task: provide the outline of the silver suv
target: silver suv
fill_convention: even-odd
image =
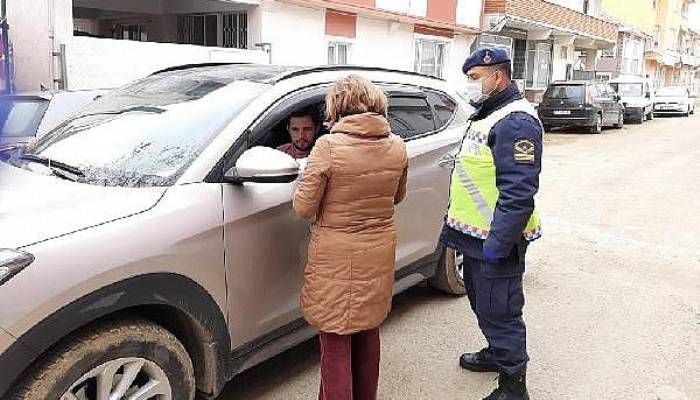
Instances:
[[[191,65],[168,69],[106,94],[27,147],[0,152],[0,378],[0,399],[193,399],[195,391],[205,398],[215,398],[229,378],[315,335],[301,318],[299,299],[310,226],[293,214],[290,201],[301,168],[299,163],[274,148],[289,140],[285,130],[286,117],[303,107],[322,114],[325,93],[335,80],[352,72],[367,77],[381,87],[390,98],[389,120],[394,132],[406,140],[410,164],[407,200],[399,206],[396,217],[399,235],[395,289],[397,293],[428,279],[437,288],[456,295],[464,293],[458,256],[437,246],[447,204],[450,173],[471,109],[443,80],[411,73],[359,67],[290,68],[274,66],[229,64],[225,65]]]

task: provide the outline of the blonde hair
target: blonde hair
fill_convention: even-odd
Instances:
[[[387,112],[388,103],[386,95],[368,80],[357,75],[351,75],[337,81],[326,96],[326,119],[331,126],[336,123],[342,118],[349,115],[371,112],[386,116]]]

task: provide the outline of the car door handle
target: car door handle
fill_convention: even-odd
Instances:
[[[443,168],[450,169],[454,168],[456,160],[455,156],[449,155],[447,155],[443,157],[438,161],[437,165]]]

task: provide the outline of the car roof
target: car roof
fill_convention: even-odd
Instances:
[[[580,85],[591,84],[606,83],[604,82],[585,80],[568,80],[566,81],[556,81],[551,83],[550,85]]]
[[[203,64],[188,64],[171,67],[155,72],[151,75],[171,74],[186,77],[216,74],[218,77],[232,81],[245,80],[261,83],[274,84],[290,79],[316,73],[333,72],[344,72],[348,73],[357,72],[376,72],[400,74],[409,77],[417,77],[439,81],[444,80],[415,72],[368,66],[346,65],[304,66],[290,66],[243,63],[205,63]]]
[[[647,78],[645,78],[633,75],[622,75],[610,80],[611,83],[643,83],[650,80]]]

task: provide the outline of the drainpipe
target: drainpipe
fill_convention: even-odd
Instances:
[[[1,0],[0,5],[0,34],[2,37],[2,46],[4,53],[4,61],[1,66],[6,82],[5,92],[9,93],[13,92],[10,65],[10,60],[9,37],[8,39],[9,31],[9,26],[7,20],[7,5],[6,0]]]

